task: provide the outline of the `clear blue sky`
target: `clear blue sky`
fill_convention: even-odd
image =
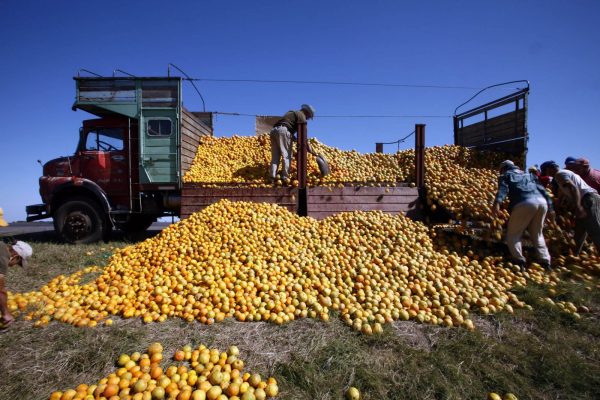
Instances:
[[[549,158],[562,162],[567,155],[588,156],[593,166],[600,167],[600,45],[600,1],[351,1],[105,1],[101,2],[2,0],[0,4],[0,111],[1,115],[0,204],[8,221],[25,219],[24,205],[39,203],[38,180],[42,168],[36,162],[74,153],[81,120],[93,117],[81,111],[70,111],[76,90],[72,78],[82,67],[110,77],[115,67],[139,76],[165,76],[169,61],[179,66],[191,76],[207,78],[371,82],[402,84],[480,87],[522,78],[531,81],[528,163],[539,163]],[[332,146],[373,152],[375,141],[393,141],[411,132],[415,123],[426,123],[426,145],[453,143],[452,118],[391,118],[349,119],[318,118],[318,115],[452,115],[457,106],[477,91],[468,89],[422,89],[307,85],[199,82],[208,111],[218,111],[278,115],[307,101],[317,109],[317,118],[309,124],[309,134]],[[253,134],[254,118],[218,116],[216,135]],[[188,84],[183,88],[186,108],[200,111],[200,99]],[[506,94],[507,90],[496,90],[490,97]]]

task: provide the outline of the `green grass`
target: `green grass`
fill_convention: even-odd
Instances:
[[[514,315],[474,316],[477,331],[417,324],[413,322],[399,322],[386,326],[383,335],[365,336],[344,325],[335,317],[328,323],[311,320],[301,320],[282,326],[265,323],[242,323],[230,320],[210,326],[173,320],[160,324],[143,324],[140,320],[116,318],[113,327],[79,328],[54,322],[44,328],[34,328],[31,322],[19,320],[6,332],[0,335],[0,399],[46,399],[52,391],[76,387],[80,383],[94,383],[114,370],[119,354],[145,350],[152,341],[163,342],[166,357],[185,344],[197,345],[201,343],[224,350],[231,345],[237,345],[248,370],[267,376],[275,376],[280,386],[280,399],[340,399],[349,386],[359,387],[364,399],[485,399],[489,392],[514,393],[521,399],[597,399],[600,386],[600,292],[596,283],[574,282],[562,283],[556,289],[555,300],[571,301],[578,305],[584,304],[592,310],[578,319],[540,300],[548,295],[548,287],[533,286],[516,290],[521,298],[534,307],[533,311],[519,310]],[[73,246],[56,243],[47,235],[22,238],[31,241],[35,253],[28,269],[13,268],[8,272],[7,283],[10,291],[28,291],[37,289],[57,274],[69,274],[90,265],[104,265],[113,248],[127,245],[121,241],[82,246]]]

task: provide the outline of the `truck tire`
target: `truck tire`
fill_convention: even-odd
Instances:
[[[104,216],[101,208],[94,200],[84,197],[77,197],[63,203],[57,210],[54,215],[54,223],[55,231],[62,240],[69,243],[78,244],[84,244],[96,242],[103,239],[110,230],[110,226]]]

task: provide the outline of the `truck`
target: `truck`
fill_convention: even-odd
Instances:
[[[96,118],[83,120],[74,154],[50,160],[43,165],[43,172],[39,180],[39,191],[43,203],[26,206],[27,222],[52,218],[56,234],[63,240],[70,243],[89,243],[108,238],[114,228],[129,233],[143,232],[160,217],[170,216],[184,218],[220,200],[266,202],[278,204],[298,214],[322,218],[341,211],[364,210],[380,210],[395,213],[418,213],[418,189],[402,183],[393,188],[365,187],[272,187],[254,188],[226,184],[221,187],[206,187],[200,183],[183,183],[183,176],[191,166],[202,137],[213,134],[213,112],[191,112],[183,106],[182,93],[183,77],[124,77],[76,76],[76,99],[71,109],[91,113]]]
[[[529,136],[527,121],[528,111],[528,98],[530,90],[529,80],[517,80],[498,84],[486,87],[478,92],[467,101],[456,107],[453,118],[454,128],[454,144],[470,148],[504,153],[512,156],[515,161],[522,165],[526,165],[527,148]],[[467,110],[458,112],[459,109],[469,103],[479,95],[489,89],[514,84],[519,84],[523,86],[504,96]]]

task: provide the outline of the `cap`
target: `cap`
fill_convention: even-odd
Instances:
[[[545,161],[545,162],[541,164],[540,169],[543,174],[545,170],[550,167],[554,167],[558,169],[560,168],[558,164],[555,161],[551,160],[549,161]]]
[[[28,258],[32,256],[33,251],[30,245],[22,241],[17,241],[16,243],[12,245],[12,249],[21,257],[21,264],[22,268],[27,266]]]
[[[308,114],[307,118],[310,119],[312,119],[313,118],[315,114],[315,110],[311,105],[307,104],[302,104],[301,109],[301,110],[306,112]]]
[[[564,162],[566,166],[567,165],[571,163],[576,161],[577,160],[573,157],[570,156],[566,158]]]
[[[509,169],[516,167],[515,166],[514,162],[510,160],[504,160],[500,165],[500,171],[503,171]]]
[[[589,160],[585,158],[582,157],[575,160],[573,162],[585,167],[589,166]]]

